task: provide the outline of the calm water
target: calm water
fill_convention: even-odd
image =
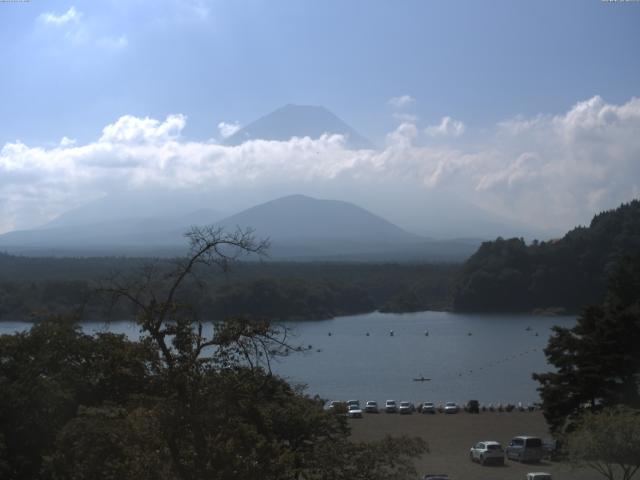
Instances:
[[[531,372],[542,372],[549,369],[543,353],[553,325],[571,326],[576,323],[573,317],[543,317],[527,315],[500,315],[454,314],[443,312],[423,312],[407,314],[384,314],[376,313],[311,322],[288,322],[284,324],[294,332],[292,343],[312,347],[309,353],[296,354],[280,360],[273,366],[276,372],[295,383],[305,383],[309,394],[318,394],[327,399],[345,399],[376,400],[380,403],[386,399],[443,402],[450,401],[465,402],[473,397],[482,403],[529,402],[538,401],[537,384],[531,378]],[[126,334],[131,338],[138,337],[138,326],[129,322],[85,323],[83,329],[88,332],[107,330]],[[29,328],[29,324],[17,322],[0,323],[0,334]],[[422,376],[432,380],[424,382],[414,382],[412,378]]]

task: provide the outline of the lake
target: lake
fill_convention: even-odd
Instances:
[[[538,384],[531,379],[531,373],[550,370],[543,353],[553,325],[573,326],[576,318],[504,314],[458,314],[430,311],[405,314],[387,314],[378,312],[319,321],[283,322],[293,332],[292,343],[313,348],[309,352],[296,354],[278,360],[273,366],[275,371],[292,382],[307,384],[307,393],[316,394],[328,399],[345,399],[376,400],[380,403],[387,399],[437,402],[455,401],[461,403],[473,398],[483,403],[530,403],[540,400],[536,390]],[[120,321],[107,324],[100,322],[82,324],[86,332],[105,330],[126,334],[131,338],[138,338],[138,327],[133,323]],[[28,329],[31,324],[19,322],[1,322],[0,334]],[[414,383],[413,378],[422,376],[432,380]]]

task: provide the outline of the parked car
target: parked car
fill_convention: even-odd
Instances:
[[[431,414],[435,414],[436,412],[436,408],[434,403],[432,402],[424,402],[422,405],[421,409],[421,413],[426,414],[426,413]]]
[[[469,400],[466,405],[466,409],[468,413],[476,413],[476,414],[480,413],[480,406],[478,400]]]
[[[379,413],[377,401],[367,401],[365,405],[365,412],[370,413]]]
[[[359,405],[353,404],[352,404],[348,406],[347,416],[351,418],[361,418],[363,413]]]
[[[415,409],[414,405],[411,402],[407,401],[401,401],[399,407],[399,413],[402,414],[412,414]]]
[[[385,409],[386,413],[396,413],[397,411],[397,405],[395,400],[387,400],[385,404]]]
[[[444,474],[426,474],[423,476],[423,480],[449,480],[449,479],[448,475]]]
[[[459,408],[455,402],[447,402],[444,407],[444,413],[453,414],[458,413],[459,409]]]
[[[502,465],[504,464],[504,452],[500,443],[495,441],[480,441],[475,446],[470,449],[470,457],[471,461],[476,461],[483,465],[494,463]]]
[[[538,462],[542,459],[543,455],[542,441],[539,437],[525,436],[517,436],[512,439],[506,448],[505,451],[507,458],[517,460],[521,462]]]
[[[530,472],[532,473],[527,473],[526,478],[526,480],[552,480],[552,475],[548,473],[544,472]]]

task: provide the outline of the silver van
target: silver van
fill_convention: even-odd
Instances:
[[[538,462],[542,459],[543,455],[542,441],[539,437],[525,436],[518,436],[513,438],[505,449],[506,458],[517,460],[521,462]]]

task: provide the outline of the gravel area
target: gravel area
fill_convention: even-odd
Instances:
[[[544,418],[540,412],[492,412],[447,414],[439,413],[433,415],[416,413],[405,415],[380,413],[376,414],[364,414],[363,419],[350,419],[353,440],[372,440],[381,438],[388,434],[394,436],[405,435],[421,437],[429,443],[430,452],[415,461],[421,479],[425,473],[447,473],[452,480],[525,480],[527,472],[544,471],[552,474],[554,480],[595,480],[603,478],[591,470],[574,469],[563,463],[546,461],[536,464],[523,464],[507,459],[504,466],[482,466],[469,460],[469,450],[476,442],[484,440],[497,440],[505,447],[511,438],[517,435],[531,435],[543,438],[550,438]]]

